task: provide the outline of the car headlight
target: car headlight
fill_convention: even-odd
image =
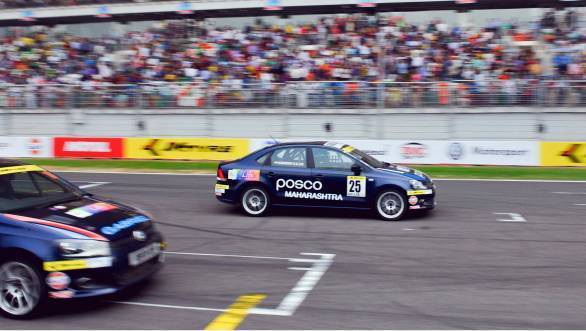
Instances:
[[[57,245],[61,255],[65,257],[78,258],[98,257],[103,256],[111,256],[111,249],[109,243],[104,241],[76,239],[65,239],[57,241]]]
[[[421,190],[427,189],[427,186],[425,185],[420,181],[412,179],[412,180],[409,181],[410,184],[413,189],[423,189]]]

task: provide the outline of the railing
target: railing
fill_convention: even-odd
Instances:
[[[291,82],[283,84],[265,83],[246,84],[240,81],[227,81],[216,84],[197,82],[179,84],[169,83],[130,85],[0,85],[0,109],[56,109],[93,108],[149,109],[182,108],[187,109],[208,108],[213,109],[236,108],[296,108],[300,109],[331,108],[354,108],[375,109],[441,107],[455,108],[509,106],[552,107],[586,107],[586,81],[509,80],[505,81],[487,81],[483,82],[465,81],[409,83],[386,82],[382,83],[364,82]]]

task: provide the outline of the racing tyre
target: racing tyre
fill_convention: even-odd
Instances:
[[[406,212],[407,208],[407,202],[404,194],[399,191],[390,189],[392,190],[386,190],[380,193],[377,198],[376,203],[375,209],[379,217],[386,221],[397,221],[401,219]]]
[[[33,263],[25,259],[9,259],[11,260],[0,261],[0,313],[7,317],[15,319],[26,319],[31,317],[39,310],[46,300],[46,288],[44,284],[43,278],[37,266]]]
[[[263,188],[257,187],[249,187],[243,192],[241,200],[241,206],[243,210],[247,215],[255,217],[264,216],[268,212],[270,205],[270,199],[268,194]]]

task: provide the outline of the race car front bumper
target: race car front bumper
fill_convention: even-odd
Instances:
[[[85,260],[90,267],[71,270],[59,270],[59,268],[45,268],[47,280],[49,298],[56,299],[69,299],[93,297],[112,294],[145,280],[161,269],[164,263],[164,249],[166,245],[159,234],[140,246],[128,244],[118,248],[114,242],[112,245],[113,257]],[[150,252],[146,260],[136,263],[130,262],[130,255],[145,248],[158,246],[161,248]],[[103,262],[104,267],[95,264],[95,260]],[[49,262],[45,266],[59,265],[59,263]],[[70,269],[68,266],[62,269]],[[61,283],[55,281],[60,279]],[[67,262],[67,260],[59,262]]]

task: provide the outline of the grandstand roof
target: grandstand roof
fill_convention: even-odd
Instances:
[[[46,7],[26,9],[8,9],[0,10],[0,26],[50,24],[84,23],[110,21],[135,21],[189,18],[263,16],[276,15],[295,15],[348,13],[369,11],[374,12],[403,11],[445,10],[468,10],[555,7],[577,7],[586,5],[586,0],[477,0],[463,4],[455,0],[372,0],[376,4],[376,8],[362,8],[358,6],[359,0],[322,0],[309,3],[305,0],[282,0],[282,10],[277,12],[264,10],[267,0],[230,0],[226,1],[210,0],[192,0],[188,1],[159,1],[142,3],[114,4],[106,6],[102,4],[66,7]]]

